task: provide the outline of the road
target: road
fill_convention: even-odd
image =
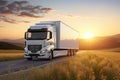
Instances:
[[[0,62],[0,75],[3,75],[8,73],[8,71],[11,71],[16,72],[22,69],[22,70],[25,69],[35,66],[35,67],[40,66],[41,67],[47,64],[55,62],[60,62],[70,57],[58,57],[56,58],[55,58],[51,60],[37,60],[29,61],[25,59],[21,60],[9,61],[4,62]]]

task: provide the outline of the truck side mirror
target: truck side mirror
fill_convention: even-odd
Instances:
[[[28,39],[26,38],[27,36],[27,32],[25,32],[24,37],[24,39]]]
[[[52,37],[52,32],[50,32],[50,40]]]
[[[51,39],[52,37],[52,32],[49,31],[47,34],[47,40]]]

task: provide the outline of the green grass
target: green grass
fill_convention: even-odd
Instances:
[[[14,60],[23,59],[24,58],[23,55],[23,51],[21,50],[0,50],[0,62]]]
[[[34,68],[36,67],[30,68],[28,72],[24,72],[24,70],[21,70],[19,73],[15,74],[11,73],[13,72],[9,72],[9,74],[3,78],[0,79],[3,80],[120,80],[120,53],[114,52],[96,51],[80,51],[77,56],[73,57],[71,57],[68,59],[64,61],[59,63],[55,63],[47,66],[43,68]]]

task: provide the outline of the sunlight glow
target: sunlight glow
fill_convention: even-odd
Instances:
[[[90,32],[86,32],[88,33],[84,33],[83,36],[84,39],[90,39],[94,37],[94,34]]]

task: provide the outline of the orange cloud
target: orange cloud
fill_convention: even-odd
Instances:
[[[30,23],[30,21],[20,20],[16,20],[7,16],[0,16],[0,21],[3,21],[9,23],[14,23],[15,24],[19,22]]]

